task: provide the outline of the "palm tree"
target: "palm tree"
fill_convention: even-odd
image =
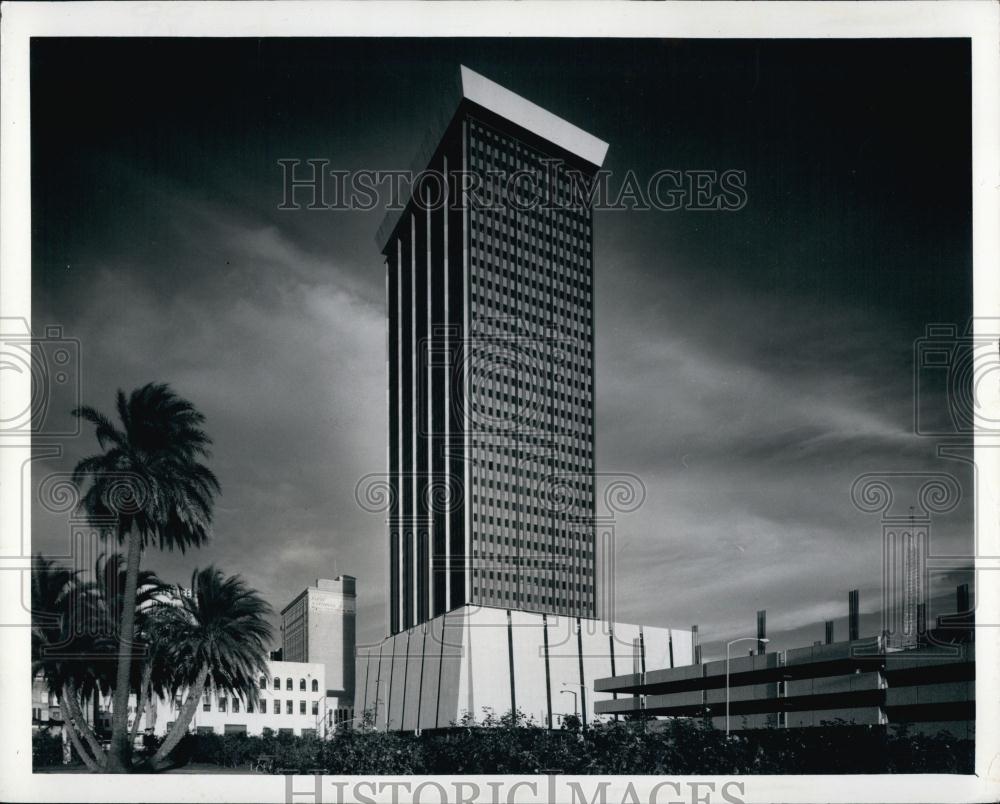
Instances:
[[[117,646],[116,630],[121,618],[126,571],[124,558],[118,553],[108,556],[100,555],[95,563],[94,580],[83,582],[76,571],[70,571],[39,555],[35,558],[32,576],[32,621],[33,675],[41,673],[50,692],[59,697],[67,731],[79,755],[91,770],[104,770],[106,758],[96,734],[82,715],[82,704],[86,699],[110,692],[115,679]],[[138,634],[146,638],[166,587],[148,570],[139,573],[136,617]],[[138,679],[133,679],[132,686],[141,702],[144,689]],[[148,679],[144,668],[141,680]],[[135,723],[142,716],[140,708]]]
[[[267,619],[272,610],[255,589],[248,587],[240,575],[225,577],[220,569],[211,567],[193,572],[190,597],[179,597],[176,605],[163,610],[162,627],[167,638],[158,643],[165,648],[167,662],[178,672],[174,682],[174,692],[187,688],[187,695],[175,722],[150,762],[154,769],[161,766],[186,732],[206,688],[237,696],[249,704],[258,704],[259,698],[257,678],[268,674],[267,649],[273,630]]]
[[[49,692],[59,696],[63,725],[77,753],[91,771],[100,771],[104,763],[104,752],[96,735],[82,714],[80,701],[110,690],[110,672],[116,646],[95,625],[102,617],[100,601],[94,595],[92,586],[80,582],[78,575],[39,555],[33,561],[31,585],[32,625],[32,677],[42,674]]]
[[[166,603],[159,603],[145,611],[141,624],[137,624],[137,634],[145,646],[145,654],[140,671],[134,680],[137,685],[137,706],[130,736],[130,744],[134,745],[138,732],[140,721],[147,708],[153,712],[154,698],[165,698],[172,697],[179,671],[172,664],[169,647],[170,608],[172,604]]]
[[[136,609],[135,603],[142,552],[147,546],[184,551],[188,546],[200,546],[209,535],[214,495],[220,490],[216,477],[200,460],[207,457],[211,440],[201,428],[205,417],[164,384],[147,384],[127,396],[119,389],[116,399],[120,428],[95,408],[81,406],[73,414],[93,424],[101,453],[83,459],[74,467],[74,482],[83,490],[81,507],[93,525],[127,546],[125,584],[122,593],[121,619],[118,631],[118,659],[114,688],[111,741],[107,769],[113,772],[129,771],[131,750],[127,728],[127,702],[131,685]]]
[[[132,728],[129,735],[129,744],[133,746],[144,707],[149,695],[156,663],[154,630],[158,612],[166,603],[169,587],[162,583],[152,570],[140,570],[138,578],[135,605],[135,621],[134,642],[138,654],[132,668],[130,690],[136,694],[137,706]],[[121,621],[127,575],[126,562],[121,554],[114,553],[108,556],[101,554],[96,561],[92,588],[101,605],[105,632],[113,637]]]

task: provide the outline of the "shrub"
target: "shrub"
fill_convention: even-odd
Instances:
[[[316,737],[224,735],[187,735],[177,749],[182,761],[210,762],[231,767],[244,767],[261,755],[273,755],[275,771],[306,773],[319,767],[332,774],[534,774],[550,769],[569,774],[633,775],[638,774],[825,774],[907,772],[972,773],[974,759],[973,742],[944,735],[923,736],[902,729],[834,723],[814,728],[742,730],[730,737],[696,719],[595,723],[584,729],[547,730],[519,715],[498,717],[488,710],[476,723],[469,716],[445,730],[421,734],[377,731],[368,726],[341,732],[327,741]]]
[[[62,736],[44,731],[32,732],[32,767],[37,768],[62,764],[63,757]]]

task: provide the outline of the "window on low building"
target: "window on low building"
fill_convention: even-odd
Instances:
[[[254,713],[255,709],[254,704],[252,700],[248,700],[246,710],[249,713]]]
[[[226,712],[227,710],[228,699],[224,697],[221,697],[218,702],[220,712]]]
[[[286,714],[290,715],[293,714],[293,700],[286,700]]]
[[[273,688],[276,690],[280,690],[280,679],[276,676],[273,681]]]
[[[261,676],[259,681],[259,685],[260,689],[266,689],[266,678],[265,676]]]
[[[211,703],[209,695],[205,694],[203,698],[203,711],[207,712],[211,710]]]
[[[313,692],[317,692],[319,691],[318,680],[314,679],[312,681],[312,690]]]
[[[232,712],[236,713],[240,711],[240,702],[239,698],[232,698]]]
[[[313,701],[312,704],[312,713],[314,716],[318,715],[319,709],[319,702],[317,701]]]
[[[292,678],[289,677],[286,681],[286,690],[288,690],[289,691],[293,689],[293,682]]]
[[[306,681],[303,677],[300,681],[299,687],[300,691],[305,691],[306,689]]]
[[[273,714],[280,714],[281,711],[280,700],[276,699],[273,702]]]
[[[306,703],[304,700],[300,700],[299,703],[299,714],[302,715],[306,714]]]

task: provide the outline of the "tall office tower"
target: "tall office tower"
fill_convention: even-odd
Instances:
[[[330,710],[353,706],[355,691],[356,615],[356,578],[345,575],[332,579],[319,579],[294,598],[281,612],[282,647],[281,659],[286,662],[322,663],[325,667],[326,695],[328,699],[336,698],[336,702],[328,701]]]
[[[403,210],[390,214],[377,235],[386,264],[387,305],[389,521],[386,639],[359,652],[355,711],[373,717],[377,729],[441,729],[487,710],[520,711],[553,729],[574,709],[586,723],[610,694],[594,688],[595,680],[624,668],[671,667],[692,663],[695,641],[690,630],[612,622],[597,617],[595,534],[593,220],[590,195],[608,146],[579,128],[463,67],[458,88],[415,167],[422,172]]]
[[[444,131],[419,167],[427,170],[405,209],[386,220],[378,235],[387,270],[389,400],[389,468],[392,490],[389,533],[388,631],[394,634],[466,604],[592,618],[596,616],[594,513],[594,391],[593,218],[588,192],[609,146],[586,132],[462,66],[460,93],[444,122]]]

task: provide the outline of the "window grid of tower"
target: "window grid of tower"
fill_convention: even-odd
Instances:
[[[579,197],[563,152],[495,115],[481,115],[474,103],[456,114],[428,164],[430,170],[474,170],[487,186],[495,178],[531,170],[547,203],[520,206],[498,195],[490,205],[465,199],[444,209],[411,201],[383,245],[386,267],[390,498],[388,626],[392,634],[462,605],[471,604],[585,617],[596,617],[594,513],[593,238],[591,209]],[[426,502],[446,488],[460,503],[445,513]]]
[[[575,203],[566,170],[546,162],[548,156],[513,137],[473,118],[467,126],[469,165],[495,193],[469,209],[470,308],[475,358],[469,386],[472,424],[472,603],[594,617],[593,462],[593,354],[591,221],[589,208]],[[515,204],[502,196],[507,176],[527,170],[536,176],[536,188],[550,204]]]

